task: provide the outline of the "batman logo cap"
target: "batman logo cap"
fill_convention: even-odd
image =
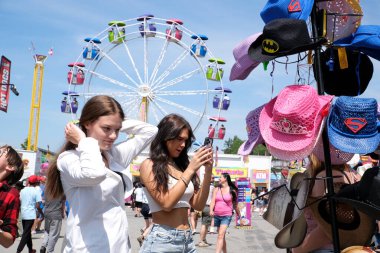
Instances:
[[[275,19],[264,26],[262,34],[250,45],[248,53],[252,60],[260,62],[269,61],[275,58],[294,54],[313,49],[325,42],[326,42],[326,39],[322,38],[315,41],[310,38],[306,22],[303,20],[283,18],[284,19]]]

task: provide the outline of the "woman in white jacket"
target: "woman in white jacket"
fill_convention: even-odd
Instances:
[[[132,190],[132,184],[129,164],[142,150],[150,144],[157,132],[157,127],[135,120],[124,120],[124,114],[119,102],[108,96],[94,96],[84,105],[79,122],[79,127],[72,123],[68,123],[65,128],[66,142],[56,161],[52,163],[49,169],[46,187],[46,194],[52,197],[58,197],[65,194],[70,206],[70,213],[67,220],[66,235],[67,244],[63,252],[120,253],[130,253],[127,218],[124,209],[124,199],[130,195]],[[124,132],[130,136],[126,141],[114,144],[120,132]]]

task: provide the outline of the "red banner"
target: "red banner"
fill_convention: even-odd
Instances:
[[[10,80],[10,75],[11,61],[5,57],[3,55],[1,59],[0,72],[0,83],[1,87],[0,92],[0,110],[7,112],[8,106],[10,84],[9,86]]]

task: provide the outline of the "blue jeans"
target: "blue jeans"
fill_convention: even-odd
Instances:
[[[139,253],[192,253],[196,252],[195,246],[190,229],[186,230],[180,230],[167,226],[158,224],[154,224],[151,230],[140,249]]]
[[[214,226],[216,227],[220,227],[220,225],[226,225],[228,227],[230,225],[232,218],[232,216],[214,216]]]

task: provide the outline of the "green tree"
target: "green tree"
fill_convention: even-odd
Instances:
[[[224,142],[224,150],[223,150],[225,154],[237,154],[237,152],[239,148],[244,141],[239,138],[240,137],[234,136],[233,139],[230,138]]]
[[[265,145],[261,144],[260,144],[256,146],[251,153],[251,154],[255,155],[259,155],[266,156],[271,154],[269,152]]]
[[[23,150],[27,150],[28,139],[27,137],[24,141],[24,143],[20,144],[21,149]],[[31,149],[32,150],[34,150],[34,146],[32,144]]]

